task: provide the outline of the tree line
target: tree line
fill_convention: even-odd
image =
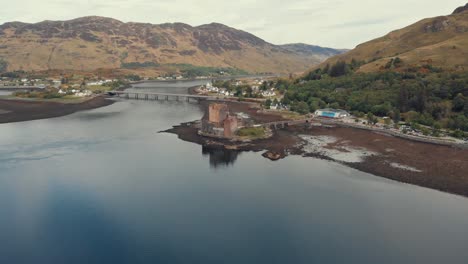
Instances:
[[[458,130],[468,131],[468,72],[441,72],[436,69],[428,72],[428,66],[422,66],[424,71],[417,68],[408,69],[404,71],[385,71],[374,73],[355,73],[354,71],[361,63],[354,60],[350,63],[338,62],[334,65],[312,71],[302,78],[288,82],[282,103],[289,105],[291,110],[304,114],[325,107],[345,109],[358,116],[364,116],[369,113],[381,117],[388,116],[396,121],[411,122],[433,127],[443,127]],[[389,68],[402,62],[398,59],[392,59]]]

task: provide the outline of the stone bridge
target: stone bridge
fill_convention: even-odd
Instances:
[[[278,129],[285,128],[291,126],[305,124],[310,124],[314,122],[315,120],[312,118],[307,118],[309,119],[291,120],[286,120],[271,122],[261,124],[259,125],[265,127],[263,128]]]
[[[202,95],[180,94],[169,93],[149,92],[122,91],[109,91],[108,94],[112,96],[115,96],[128,99],[145,100],[167,100],[165,101],[173,100],[177,101],[184,100],[188,102],[192,99],[196,101],[203,100],[216,100],[220,101],[225,100],[225,97],[209,96]]]

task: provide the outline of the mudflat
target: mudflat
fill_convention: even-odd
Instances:
[[[263,152],[264,157],[274,160],[280,159],[292,155],[320,158],[340,163],[359,170],[390,179],[468,197],[468,150],[451,147],[412,141],[370,131],[355,128],[319,126],[293,126],[280,130],[274,130],[272,138],[255,140],[248,142],[238,142],[208,138],[198,135],[199,122],[183,123],[164,132],[177,134],[180,139],[202,145],[211,148],[221,148],[229,150]],[[266,122],[280,120],[280,116],[259,111],[252,105],[232,102],[228,105],[233,112],[245,112],[258,122]]]
[[[7,123],[50,118],[63,116],[74,113],[78,111],[87,110],[109,105],[113,103],[113,101],[107,99],[103,96],[98,96],[86,101],[75,103],[65,103],[41,101],[31,101],[8,99],[0,99],[0,123]]]
[[[332,128],[314,127],[306,131],[307,134],[317,137],[323,136],[332,137],[334,140],[323,146],[323,148],[337,151],[348,152],[354,149],[366,151],[369,155],[365,155],[360,161],[356,162],[343,161],[337,160],[349,166],[369,173],[398,181],[417,185],[451,193],[462,195],[468,197],[468,150],[413,141],[363,130],[351,128],[336,127]],[[331,159],[336,160],[332,155]]]

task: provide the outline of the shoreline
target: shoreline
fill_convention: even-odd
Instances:
[[[199,122],[195,121],[178,125],[160,133],[169,133],[177,135],[179,139],[200,145],[206,148],[219,149],[227,151],[246,151],[261,152],[262,156],[271,160],[283,159],[290,155],[318,158],[336,162],[355,169],[381,177],[400,182],[419,186],[468,197],[468,150],[447,146],[415,141],[373,131],[350,127],[344,127],[337,124],[333,127],[327,126],[292,126],[282,130],[276,130],[271,138],[254,140],[247,142],[239,142],[223,139],[223,140],[200,136],[198,132]],[[253,119],[264,122],[279,117],[272,114],[254,113],[253,107],[249,113]],[[229,106],[234,112],[241,111],[248,111],[246,106],[231,101]]]
[[[175,134],[182,140],[198,144],[204,147],[229,151],[246,151],[261,152],[262,156],[274,161],[285,158],[290,155],[318,158],[336,162],[361,171],[396,181],[420,186],[462,196],[468,197],[468,175],[465,175],[468,170],[468,150],[447,146],[415,141],[376,131],[344,126],[338,123],[332,125],[312,126],[292,126],[282,130],[275,130],[270,138],[252,140],[244,142],[204,137],[198,134],[200,123],[196,121],[178,125],[160,133],[170,133]],[[6,99],[0,99],[0,124],[58,117],[68,115],[79,111],[93,109],[113,104],[106,96],[100,95],[84,102],[76,103],[68,103]],[[280,114],[261,111],[257,103],[228,101],[229,107],[233,112],[243,112],[249,115],[255,122],[262,123],[285,120]],[[210,101],[201,101],[201,107],[206,108]],[[190,93],[195,88],[191,86]]]
[[[47,102],[48,101],[34,101],[11,99],[0,99],[0,120],[0,124],[35,120],[52,118],[64,116],[80,111],[89,110],[106,106],[113,104],[114,101],[107,99],[105,95],[100,95],[83,102],[73,103]]]
[[[131,82],[131,84],[150,83],[155,83],[162,82],[160,83],[175,82],[188,82],[199,81],[214,80],[212,79],[219,80],[239,79],[264,78],[270,78],[279,77],[283,75],[281,74],[256,74],[258,75],[252,74],[248,74],[247,75],[243,75],[221,76],[214,77],[198,78],[186,78],[180,79],[158,80],[147,80],[137,81]]]

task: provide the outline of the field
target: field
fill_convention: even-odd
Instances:
[[[245,137],[253,139],[256,139],[265,137],[266,133],[264,128],[262,127],[250,127],[246,128],[241,128],[237,133],[237,135],[241,137]]]

